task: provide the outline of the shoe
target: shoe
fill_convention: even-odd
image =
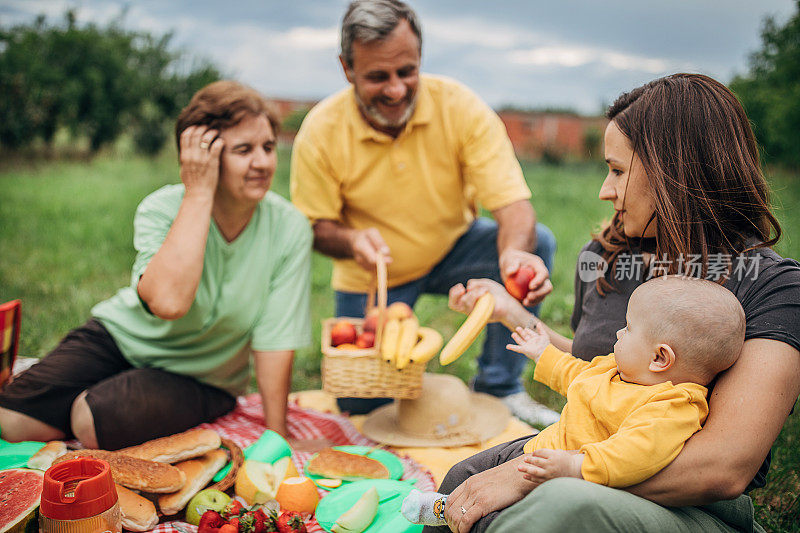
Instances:
[[[558,421],[560,417],[559,413],[532,399],[527,392],[521,391],[516,393],[500,398],[503,403],[507,406],[512,415],[529,424],[539,426],[548,426]]]

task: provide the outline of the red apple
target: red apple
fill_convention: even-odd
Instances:
[[[529,285],[531,281],[535,276],[535,272],[531,267],[526,265],[521,267],[515,272],[506,278],[505,282],[505,286],[508,292],[515,298],[522,302],[529,291]]]
[[[338,346],[342,344],[351,344],[355,343],[357,336],[357,331],[353,324],[345,320],[340,320],[335,324],[331,330],[331,344],[334,346]]]
[[[363,331],[375,333],[377,330],[377,326],[379,314],[379,310],[376,308],[372,308],[367,314],[363,326]]]
[[[366,331],[357,337],[355,344],[360,348],[364,349],[373,347],[375,343],[375,332]]]

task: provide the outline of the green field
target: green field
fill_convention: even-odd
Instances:
[[[105,155],[88,162],[50,162],[18,166],[0,171],[0,302],[19,297],[23,303],[21,355],[44,356],[68,330],[85,322],[92,306],[128,283],[134,254],[132,246],[132,219],[136,206],[147,194],[162,185],[179,181],[174,152],[152,159]],[[609,205],[596,199],[605,172],[601,166],[594,164],[555,167],[524,163],[524,172],[533,192],[538,218],[554,231],[559,244],[553,276],[554,291],[543,304],[543,320],[564,334],[569,334],[569,321],[573,300],[573,270],[580,248],[611,213]],[[774,455],[769,487],[755,492],[759,522],[771,531],[800,531],[800,478],[800,411],[791,416],[773,449]],[[297,353],[292,389],[320,388],[319,320],[332,315],[333,299],[329,284],[331,261],[315,253],[313,268],[312,306],[315,346]],[[777,214],[785,233],[777,249],[782,255],[800,258],[800,177],[780,172],[771,177]],[[422,323],[433,326],[448,339],[464,317],[447,309],[445,297],[424,296],[415,309]],[[479,343],[474,344],[467,354],[445,370],[466,379],[475,372]],[[288,151],[282,149],[274,189],[284,196],[288,195]],[[564,400],[544,387],[533,386],[531,393],[539,400],[559,408]],[[441,371],[436,362],[430,363],[429,371]]]

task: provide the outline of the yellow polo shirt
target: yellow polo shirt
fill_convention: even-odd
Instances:
[[[430,271],[451,249],[459,237],[464,234],[475,217],[477,201],[491,211],[531,196],[503,124],[497,115],[469,89],[453,80],[423,74],[419,81],[416,110],[397,139],[370,128],[359,112],[351,86],[322,101],[309,112],[294,142],[291,165],[291,194],[293,203],[313,222],[322,219],[334,220],[355,229],[376,227],[390,248],[393,261],[388,268],[389,286],[397,286],[418,279]],[[333,289],[354,292],[366,292],[373,274],[364,270],[352,259],[334,260],[332,283]]]

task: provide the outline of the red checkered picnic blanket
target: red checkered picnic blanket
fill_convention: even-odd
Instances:
[[[338,445],[356,445],[373,446],[377,444],[358,432],[346,416],[322,413],[290,404],[288,408],[287,423],[290,436],[294,438],[326,438]],[[229,439],[244,448],[258,439],[266,429],[259,394],[252,394],[245,397],[240,397],[236,408],[229,414],[201,427],[215,430],[223,437]],[[422,490],[432,490],[436,488],[432,474],[428,469],[408,457],[400,456],[404,468],[403,479],[417,479],[416,487]],[[197,528],[185,522],[173,521],[160,524],[152,531],[156,533],[176,532],[181,533],[196,533]],[[314,454],[306,452],[293,452],[292,459],[298,471],[302,472],[304,464]],[[307,532],[312,533],[324,531],[313,516],[306,520]],[[319,490],[320,496],[324,497],[328,491]]]

